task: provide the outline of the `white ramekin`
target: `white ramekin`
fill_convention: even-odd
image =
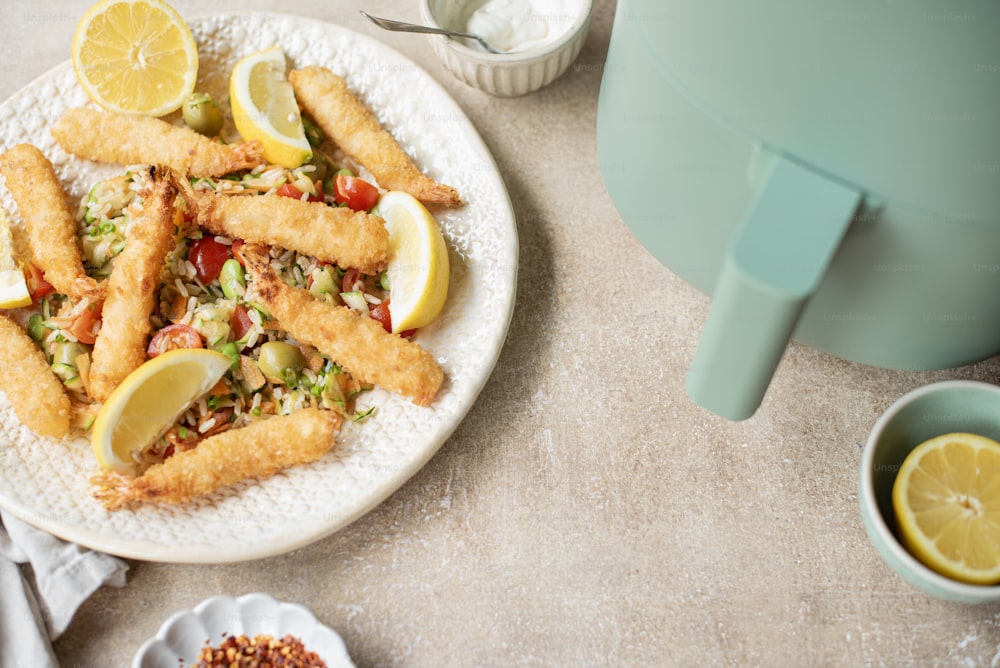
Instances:
[[[578,0],[578,15],[568,30],[551,43],[533,49],[506,54],[493,54],[467,46],[461,41],[438,35],[429,35],[435,52],[451,73],[466,84],[493,95],[503,97],[516,97],[535,91],[550,83],[567,70],[579,54],[588,33],[593,11],[593,0]],[[470,7],[483,4],[483,0],[421,0],[422,18],[426,25],[460,31],[464,30]]]

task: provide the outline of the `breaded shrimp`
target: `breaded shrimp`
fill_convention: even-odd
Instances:
[[[341,149],[371,172],[381,187],[388,190],[402,190],[425,202],[451,206],[461,205],[460,196],[454,188],[438,183],[419,170],[392,135],[381,126],[377,118],[350,89],[343,78],[324,67],[310,66],[289,72],[289,80],[292,85],[297,99],[305,111]]]
[[[77,301],[88,300],[96,302],[103,298],[104,288],[86,273],[82,261],[78,237],[78,227],[51,163],[38,148],[30,144],[19,144],[0,154],[0,171],[6,179],[6,184],[17,204],[28,233],[28,239],[33,261],[42,271],[46,280],[59,292]]]
[[[309,408],[287,415],[260,419],[244,427],[226,431],[204,439],[193,449],[180,452],[149,468],[139,478],[112,471],[104,471],[92,477],[91,482],[97,487],[94,494],[110,511],[142,502],[179,504],[250,478],[264,478],[290,467],[318,460],[332,448],[343,418],[333,411]]]
[[[220,176],[232,172],[254,168],[264,162],[262,145],[256,141],[235,145],[226,145],[184,127],[176,126],[159,119],[135,115],[125,115],[84,107],[67,109],[51,129],[52,135],[64,150],[80,157],[94,161],[125,164],[158,164],[167,166],[185,175],[204,177]]]
[[[94,344],[89,381],[90,394],[97,401],[104,402],[121,381],[145,361],[147,340],[152,328],[150,316],[155,306],[166,257],[175,245],[175,187],[163,168],[150,168],[150,175],[153,186],[144,196],[141,209],[130,224],[125,248],[117,258],[107,285],[107,296],[104,303],[101,329]]]
[[[329,358],[339,364],[360,382],[375,384],[408,397],[417,405],[430,405],[443,381],[443,371],[433,356],[416,343],[387,332],[378,321],[360,315],[349,308],[317,299],[308,291],[288,285],[280,279],[271,264],[269,250],[260,244],[246,244],[242,252],[253,280],[253,291],[277,320],[280,327],[298,341],[312,345]]]
[[[366,274],[375,274],[386,267],[388,252],[388,233],[380,217],[342,207],[333,207],[317,202],[307,202],[283,196],[228,196],[194,191],[183,179],[177,183],[198,224],[215,234],[276,246],[315,256],[319,260],[337,264],[344,268],[353,267]]]
[[[0,387],[5,393],[20,421],[35,433],[45,436],[59,437],[67,435],[70,429],[71,403],[62,384],[49,365],[44,354],[17,324],[5,316],[0,315],[0,380]]]

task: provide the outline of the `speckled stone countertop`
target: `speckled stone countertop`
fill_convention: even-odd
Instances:
[[[55,647],[64,667],[123,666],[169,615],[213,595],[259,591],[307,606],[342,635],[358,666],[995,665],[1000,659],[1000,607],[945,604],[913,590],[885,566],[867,540],[859,516],[856,491],[861,445],[878,414],[903,392],[934,380],[950,378],[998,379],[996,359],[961,369],[929,373],[884,371],[850,363],[798,345],[790,346],[761,409],[752,419],[734,424],[692,405],[683,385],[709,301],[661,265],[635,241],[604,190],[594,145],[597,99],[615,6],[599,0],[590,35],[577,62],[564,77],[537,93],[518,99],[495,99],[457,82],[438,62],[424,37],[380,32],[357,14],[361,3],[331,0],[284,3],[228,0],[212,3],[211,11],[265,10],[295,13],[340,24],[381,39],[417,63],[443,84],[473,122],[500,165],[518,220],[520,259],[516,309],[497,368],[470,413],[429,464],[380,506],[336,534],[294,552],[257,561],[216,566],[131,562],[126,588],[102,588],[85,603]],[[5,0],[0,28],[0,100],[69,57],[73,28],[91,0]],[[418,4],[374,0],[363,5],[372,14],[418,21]],[[207,13],[205,2],[173,0],[187,18]]]

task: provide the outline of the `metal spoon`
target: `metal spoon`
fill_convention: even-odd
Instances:
[[[361,14],[383,29],[393,31],[432,34],[439,34],[451,37],[469,38],[476,41],[484,48],[491,53],[497,54],[504,53],[492,47],[484,38],[477,35],[455,31],[386,19],[372,16],[361,10]]]

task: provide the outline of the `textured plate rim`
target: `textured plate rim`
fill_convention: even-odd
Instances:
[[[224,553],[201,544],[174,546],[124,538],[111,531],[89,530],[39,514],[38,510],[8,498],[0,488],[0,506],[15,516],[64,540],[126,558],[173,563],[225,563],[249,561],[288,553],[329,536],[368,513],[401,487],[431,459],[463,420],[490,378],[504,346],[515,305],[518,259],[518,241],[515,216],[509,196],[494,157],[465,113],[440,83],[423,68],[395,49],[372,37],[332,22],[289,14],[263,11],[248,11],[200,15],[187,20],[190,24],[273,18],[296,24],[313,24],[319,29],[348,33],[355,39],[419,75],[438,100],[450,106],[448,113],[460,118],[462,137],[489,168],[482,176],[503,202],[503,219],[491,223],[506,232],[505,259],[510,262],[505,286],[510,294],[500,319],[502,326],[490,342],[479,374],[467,382],[457,399],[450,423],[431,436],[413,459],[383,478],[377,486],[342,514],[309,524],[306,530],[283,535],[281,540],[255,542]],[[2,108],[48,80],[72,69],[72,62],[67,60],[53,67],[21,88],[0,104]]]

